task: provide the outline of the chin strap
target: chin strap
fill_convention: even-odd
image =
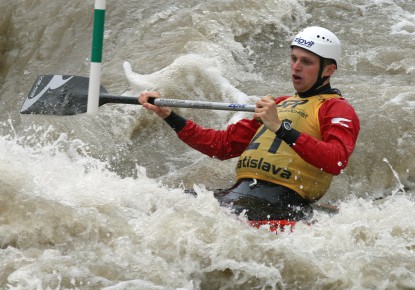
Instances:
[[[322,73],[324,68],[324,60],[321,56],[320,59],[320,66],[317,80],[314,84],[308,91],[300,93],[296,93],[301,97],[308,97],[321,93],[321,89],[324,88],[323,92],[327,87],[327,86],[322,87],[322,86],[324,83],[329,77],[325,76],[326,77],[322,77]],[[329,84],[329,89],[331,89]]]

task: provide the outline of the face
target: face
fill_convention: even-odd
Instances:
[[[291,53],[291,62],[290,60],[291,68],[291,75],[294,88],[297,92],[302,93],[307,91],[314,85],[317,80],[320,66],[320,58],[316,55],[308,51],[298,47],[293,46]]]

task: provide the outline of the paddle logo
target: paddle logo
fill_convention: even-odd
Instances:
[[[235,109],[241,108],[245,108],[247,106],[244,104],[231,104],[227,107]]]
[[[47,85],[43,87],[43,88],[40,92],[36,94],[36,92],[42,87],[38,88],[42,83],[44,76],[39,77],[38,81],[37,81],[28,97],[23,106],[21,110],[22,111],[24,111],[30,107],[49,90],[54,90],[64,85],[74,77],[72,76],[66,79],[63,79],[63,75],[54,75]]]

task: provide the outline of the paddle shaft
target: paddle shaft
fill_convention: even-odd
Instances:
[[[219,102],[199,101],[188,100],[172,99],[150,98],[148,102],[157,106],[163,106],[183,108],[203,109],[218,110],[234,111],[238,111],[255,112],[255,105],[246,104],[226,103]],[[100,95],[100,105],[108,103],[134,104],[138,104],[139,105],[137,97],[126,96],[122,96]]]

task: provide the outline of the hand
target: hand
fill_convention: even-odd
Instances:
[[[261,120],[262,122],[270,131],[275,132],[279,129],[281,125],[281,121],[278,116],[277,107],[275,100],[273,97],[268,95],[260,99],[256,102],[256,107],[254,115],[254,118],[257,119]]]
[[[161,107],[148,103],[148,99],[151,98],[160,98],[160,92],[156,91],[152,92],[143,92],[139,95],[138,100],[138,102],[143,105],[142,106],[148,110],[152,111],[158,115],[160,117],[164,119],[168,117],[171,113],[171,109],[168,107]]]

